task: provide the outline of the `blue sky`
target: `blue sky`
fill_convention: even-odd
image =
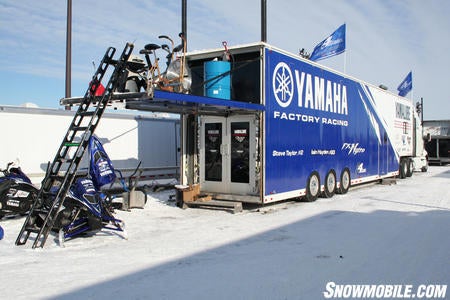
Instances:
[[[409,71],[413,71],[413,91],[406,96],[416,102],[424,98],[424,119],[450,119],[450,97],[448,93],[450,62],[450,1],[446,0],[317,0],[313,1],[293,0],[267,0],[268,29],[267,43],[296,54],[301,47],[311,52],[315,45],[345,22],[347,26],[346,53],[319,62],[324,65],[342,71],[350,75],[376,85],[383,84],[394,92]],[[67,2],[62,0],[35,1],[31,0],[0,0],[0,80],[2,89],[0,100],[0,105],[19,105],[30,101],[41,107],[59,108],[59,99],[65,95],[65,38]],[[158,35],[164,34],[176,37],[181,27],[181,0],[158,1],[154,0],[77,0],[73,2],[72,45],[72,96],[83,96],[94,70],[92,62],[99,63],[109,45],[121,51],[127,41],[135,43],[135,55],[147,42],[159,43]],[[260,39],[260,0],[235,0],[219,1],[188,0],[188,50],[194,50],[221,47],[224,40],[233,45],[255,42]]]

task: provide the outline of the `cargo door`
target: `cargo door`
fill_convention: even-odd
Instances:
[[[255,180],[255,152],[256,146],[254,117],[237,116],[228,119],[227,126],[228,124],[229,135],[226,139],[230,146],[230,154],[227,162],[230,173],[230,188],[229,192],[233,194],[249,194],[253,192]]]
[[[202,190],[218,192],[225,192],[229,189],[223,184],[226,180],[226,174],[224,166],[224,159],[226,155],[226,150],[224,146],[224,140],[226,137],[226,118],[215,118],[209,117],[203,119],[201,123],[200,175]]]
[[[234,116],[232,117],[203,117],[201,122],[200,169],[200,178],[202,191],[231,194],[249,194],[254,191],[255,173],[255,128],[254,117],[250,116]]]

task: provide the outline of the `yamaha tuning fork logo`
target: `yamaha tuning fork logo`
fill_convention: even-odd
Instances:
[[[273,74],[273,80],[272,80],[274,95],[276,100],[280,106],[284,108],[289,106],[293,98],[294,92],[294,79],[291,70],[287,64],[281,61],[276,67]]]
[[[273,97],[281,110],[273,110],[273,119],[311,123],[318,123],[339,126],[348,126],[348,122],[347,118],[348,112],[347,89],[346,85],[334,78],[324,78],[325,72],[318,73],[312,66],[299,62],[298,69],[292,70],[290,65],[285,62],[281,61],[276,64],[272,74],[272,85]],[[323,112],[327,113],[325,116]]]

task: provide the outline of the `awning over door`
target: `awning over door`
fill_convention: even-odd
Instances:
[[[188,94],[184,94],[155,90],[153,98],[149,98],[146,93],[114,93],[110,101],[113,102],[124,102],[126,109],[138,110],[156,112],[161,112],[185,114],[214,115],[223,116],[234,114],[249,114],[265,110],[264,105],[244,102],[199,96]],[[65,98],[60,101],[60,105],[77,105],[81,103],[84,98]]]

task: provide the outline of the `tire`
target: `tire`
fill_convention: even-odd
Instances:
[[[399,170],[399,175],[400,179],[402,179],[406,178],[407,170],[408,166],[407,165],[407,161],[405,159],[401,159],[400,161]]]
[[[312,202],[316,200],[319,196],[321,191],[320,190],[320,178],[318,172],[314,171],[315,172],[312,172],[308,178],[306,187],[306,191],[305,200],[308,202]]]
[[[333,197],[336,191],[336,174],[334,170],[330,170],[327,174],[325,178],[324,187],[324,191],[322,194],[322,196],[326,198],[330,198]]]
[[[351,183],[350,172],[348,168],[345,168],[342,172],[340,178],[340,185],[337,191],[340,194],[346,194],[348,191],[350,187]]]
[[[414,161],[411,159],[407,159],[407,170],[406,177],[411,177],[413,175],[414,165]]]

